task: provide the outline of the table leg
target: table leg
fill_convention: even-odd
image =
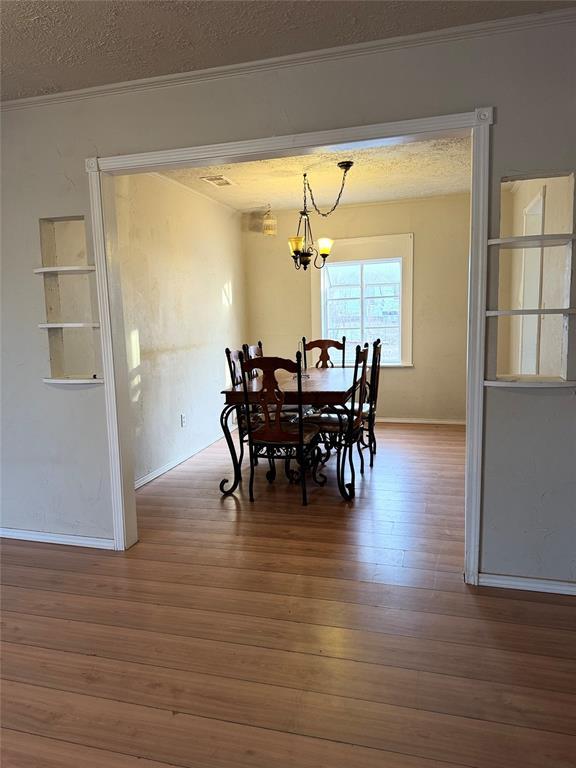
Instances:
[[[337,482],[340,493],[342,497],[345,501],[351,501],[355,495],[355,472],[353,456],[353,442],[351,439],[351,434],[348,430],[348,424],[353,415],[344,407],[342,410],[334,411],[338,418],[340,427],[336,445],[337,453],[337,462],[336,466],[337,474]],[[346,484],[346,465],[349,464],[350,476],[350,482]],[[346,420],[343,419],[345,414]]]
[[[234,493],[241,481],[241,466],[244,450],[244,446],[239,426],[238,430],[240,442],[240,455],[238,456],[230,428],[229,423],[232,414],[238,410],[236,406],[228,405],[223,409],[220,419],[221,427],[229,449],[234,473],[232,484],[227,489],[226,486],[231,481],[226,478],[222,479],[219,486],[221,493],[226,496]]]

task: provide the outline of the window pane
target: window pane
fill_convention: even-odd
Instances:
[[[359,299],[361,295],[361,289],[359,284],[355,286],[334,286],[328,289],[328,299],[358,298]]]
[[[338,329],[343,329],[359,327],[361,324],[361,301],[358,299],[345,299],[336,301],[328,301],[327,312],[327,323],[329,328]]]
[[[346,336],[346,344],[357,344],[361,343],[361,332],[360,328],[353,328],[341,329],[333,327],[326,327],[326,338],[331,338],[341,340],[342,336]]]
[[[401,344],[400,328],[388,328],[374,329],[372,332],[375,338],[381,338],[382,350],[381,359],[383,363],[393,364],[392,363],[401,363]]]
[[[364,304],[364,328],[379,326],[400,326],[400,309],[398,300],[388,299],[373,299],[365,299]]]
[[[364,279],[365,283],[399,283],[401,279],[401,261],[395,259],[382,262],[370,263],[366,263],[364,267]]]
[[[364,293],[366,297],[400,297],[400,284],[372,284],[370,285],[365,285]]]
[[[360,263],[352,265],[327,265],[327,283],[328,287],[343,285],[360,285],[361,267]]]

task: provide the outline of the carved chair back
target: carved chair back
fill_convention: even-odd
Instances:
[[[239,386],[242,382],[242,373],[240,361],[241,350],[232,350],[229,348],[225,348],[225,353],[228,365],[231,383],[232,387]]]
[[[345,367],[345,352],[346,338],[344,335],[341,341],[330,339],[318,339],[307,342],[305,337],[302,338],[302,343],[304,355],[304,367],[307,368],[307,352],[316,349],[320,349],[320,355],[315,367],[322,368],[335,367],[330,357],[329,350],[332,349],[340,350],[342,353],[342,367]]]
[[[297,380],[299,441],[303,443],[302,382],[302,355],[298,351],[295,362],[289,359],[277,357],[259,357],[246,360],[241,352],[241,364],[245,406],[248,413],[250,409],[249,392],[254,392],[254,379],[250,374],[257,369],[262,371],[261,386],[257,393],[256,405],[262,418],[262,424],[256,427],[249,425],[249,437],[260,442],[278,443],[295,441],[294,429],[286,430],[287,423],[282,419],[282,410],[285,399],[285,393],[279,386],[276,374],[280,369],[296,375]]]
[[[371,415],[375,412],[377,404],[380,374],[381,354],[381,342],[378,338],[373,344],[372,360],[370,370],[370,377],[368,389],[368,400]]]
[[[363,418],[362,407],[366,400],[367,384],[367,378],[368,344],[366,343],[363,348],[357,345],[356,350],[352,391],[351,395],[350,410],[352,417],[350,421],[350,426],[351,430],[355,430],[361,427]]]
[[[255,344],[249,345],[244,343],[242,348],[245,360],[263,357],[263,346],[260,340]],[[253,368],[249,377],[251,381],[252,380],[258,377],[258,368]]]

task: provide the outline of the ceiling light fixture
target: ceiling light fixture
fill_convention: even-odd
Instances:
[[[303,185],[304,199],[303,210],[301,211],[296,235],[289,239],[289,249],[296,269],[307,269],[311,261],[318,270],[323,268],[330,253],[333,243],[330,238],[319,238],[317,250],[314,243],[310,222],[310,214],[308,210],[307,199],[308,192],[313,207],[317,214],[325,218],[335,211],[339,204],[343,193],[347,175],[353,165],[353,161],[343,161],[338,163],[338,167],[343,171],[341,187],[335,202],[331,209],[325,212],[321,211],[316,204],[312,190],[306,173],[303,174]],[[321,263],[318,262],[318,256],[321,256]]]
[[[262,218],[262,234],[268,236],[275,236],[277,233],[277,220],[275,216],[271,213],[271,207],[272,206],[268,205],[268,209]]]

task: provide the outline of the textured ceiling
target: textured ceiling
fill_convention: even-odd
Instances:
[[[572,0],[448,0],[40,0],[1,0],[2,97],[6,100],[237,63],[359,42],[381,39],[513,16],[565,8],[575,4]]]
[[[351,158],[355,163],[348,176],[341,204],[356,204],[464,192],[470,189],[471,165],[469,137],[452,137],[386,146],[331,151],[324,148],[309,155],[215,166],[167,171],[164,175],[178,181],[194,190],[242,211],[252,211],[264,208],[269,204],[275,209],[295,209],[302,206],[302,173],[307,172],[318,205],[327,207],[332,204],[339,189],[342,173],[337,167],[337,161]],[[233,184],[228,187],[216,188],[201,180],[200,176],[225,175]]]

